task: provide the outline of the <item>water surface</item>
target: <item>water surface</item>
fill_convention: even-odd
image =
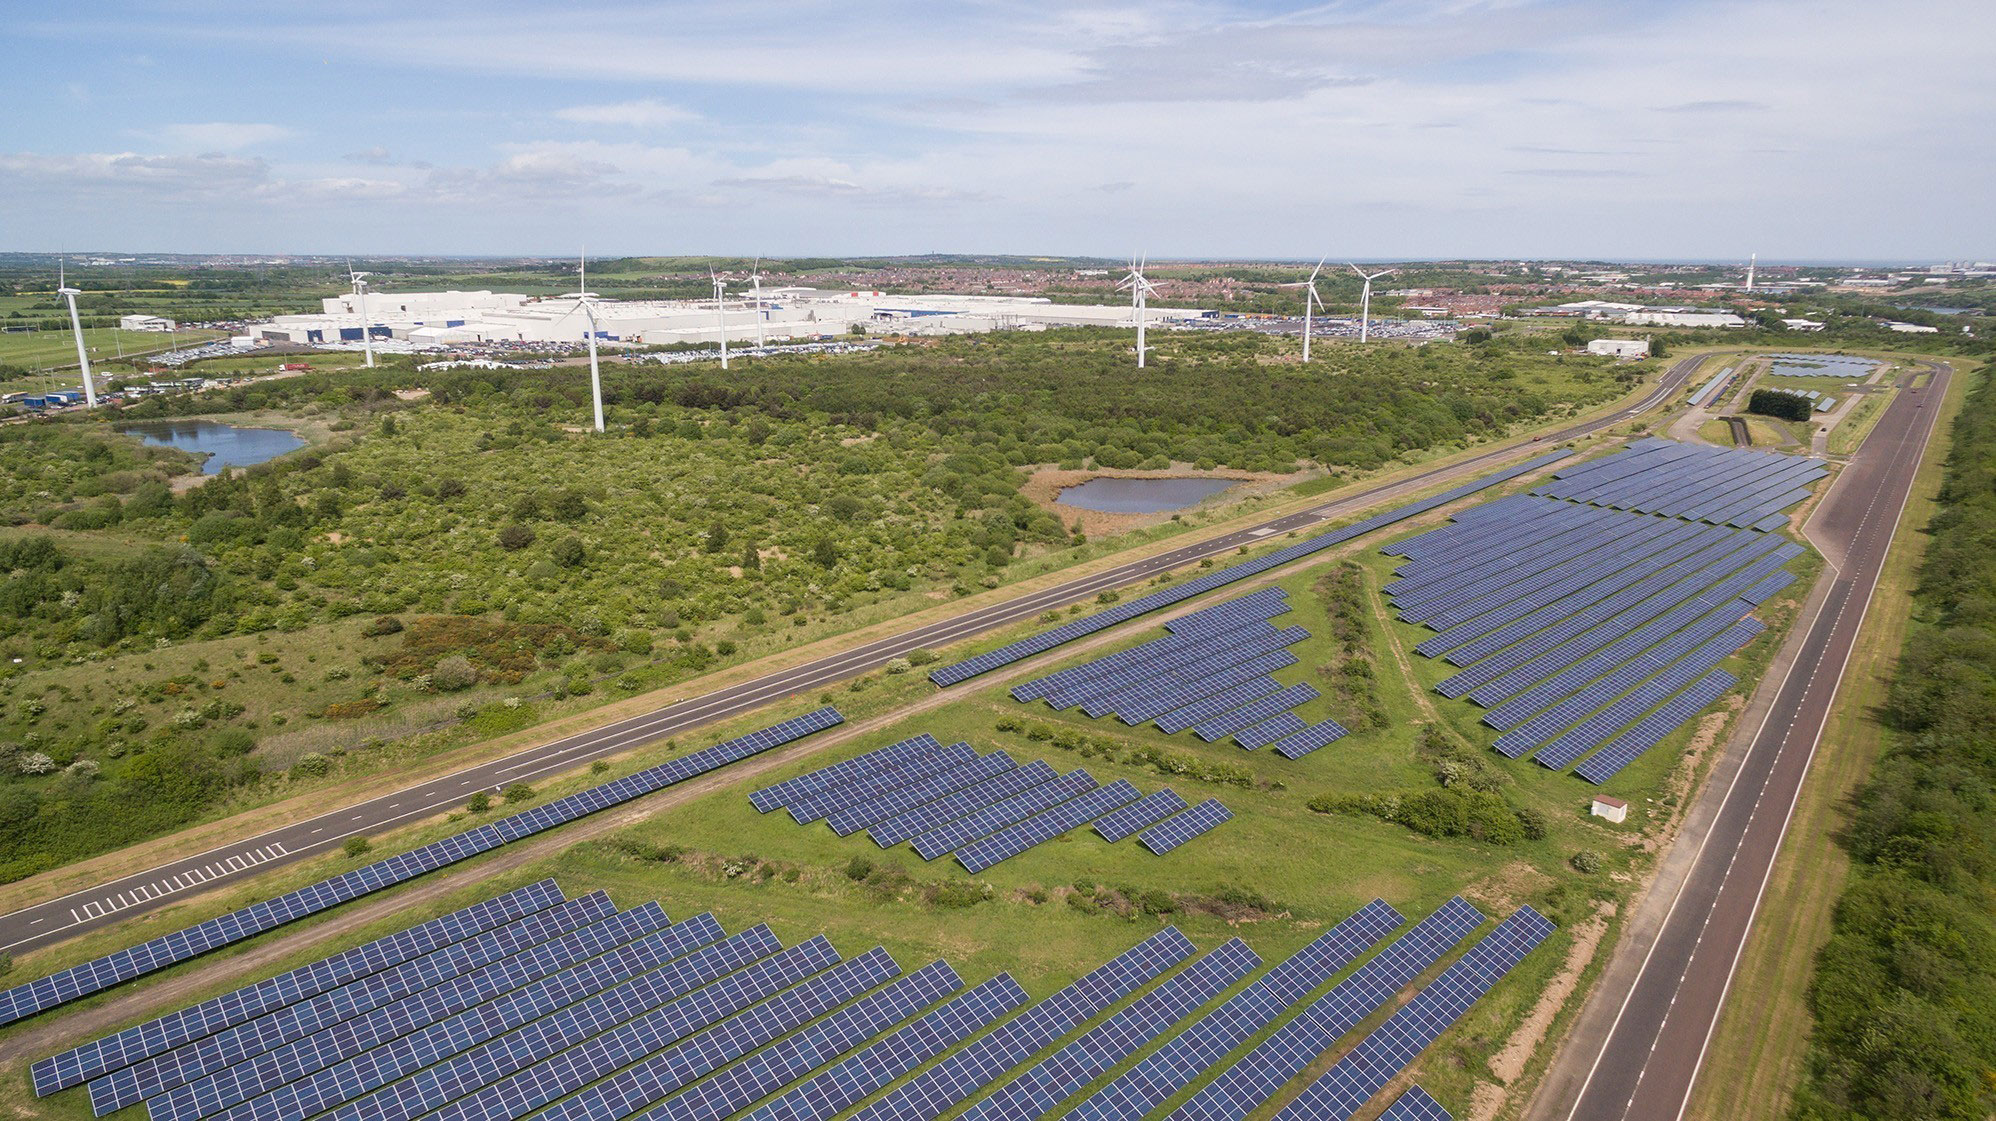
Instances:
[[[1104,477],[1092,478],[1080,485],[1062,489],[1055,503],[1081,509],[1109,513],[1157,513],[1189,507],[1209,497],[1238,485],[1241,480],[1206,477],[1146,478]]]
[[[240,427],[207,420],[173,420],[134,423],[120,427],[122,433],[138,437],[148,444],[173,447],[207,456],[201,468],[203,474],[219,474],[224,468],[252,466],[305,446],[306,441],[290,431],[282,429]]]

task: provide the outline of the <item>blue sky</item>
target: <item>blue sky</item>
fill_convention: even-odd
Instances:
[[[1996,193],[1996,7],[1985,0],[1649,0],[1359,0],[1318,4],[918,2],[538,3],[349,0],[325,4],[106,2],[12,7],[0,46],[0,90],[9,108],[0,150],[0,249],[372,253],[661,253],[818,254],[964,252],[1273,257],[1553,256],[1800,259],[1996,257],[1987,201]]]

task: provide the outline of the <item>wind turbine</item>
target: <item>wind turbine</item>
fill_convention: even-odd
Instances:
[[[724,282],[710,266],[710,278],[712,282],[720,326],[720,363],[723,370],[728,369],[727,330],[724,299],[725,293]]]
[[[759,350],[766,346],[759,268],[759,257],[756,257],[750,276],[756,319],[756,345]]]
[[[595,311],[596,295],[586,290],[586,254],[579,259],[578,275],[580,289],[561,298],[577,300],[576,306],[569,314],[578,309],[583,311],[587,320],[586,340],[589,359],[594,425],[595,431],[601,433],[605,431],[597,342],[598,323]]]
[[[351,284],[356,297],[358,313],[362,321],[361,329],[366,368],[371,368],[375,366],[374,354],[371,341],[371,325],[367,315],[365,301],[366,278],[371,273],[354,271],[350,260],[348,264]]]
[[[1313,309],[1322,309],[1324,305],[1314,285],[1314,281],[1320,273],[1327,258],[1323,258],[1306,281],[1281,285],[1288,288],[1301,288],[1305,290],[1305,317],[1302,348],[1302,362],[1306,363],[1310,360],[1311,340],[1313,325]]]
[[[1118,292],[1126,288],[1131,292],[1133,314],[1136,330],[1136,350],[1137,366],[1143,369],[1146,365],[1147,346],[1145,341],[1147,320],[1147,296],[1155,291],[1155,286],[1143,274],[1143,269],[1147,263],[1147,256],[1132,260],[1129,273],[1117,286]]]
[[[63,263],[59,262],[59,281],[58,294],[66,298],[75,339],[85,397],[86,408],[96,408],[97,400],[83,332],[80,323],[77,301],[80,290],[70,287],[66,283],[66,274]]]
[[[1358,268],[1355,263],[1348,263],[1349,267],[1364,281],[1362,292],[1361,313],[1361,344],[1367,343],[1369,336],[1369,305],[1371,284],[1374,279],[1391,274],[1398,270],[1388,269],[1369,275]]]
[[[1745,290],[1750,293],[1755,287],[1755,274],[1757,263],[1757,251],[1750,255],[1750,261],[1746,276]]]

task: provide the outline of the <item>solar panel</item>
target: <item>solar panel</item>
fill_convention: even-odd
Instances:
[[[1155,855],[1162,855],[1207,832],[1232,818],[1231,812],[1216,799],[1209,798],[1181,813],[1143,831],[1138,838],[1140,844]]]
[[[0,1026],[261,933],[613,805],[625,802],[843,722],[836,708],[825,707],[634,774],[303,887],[272,900],[256,904],[0,992]]]
[[[447,1060],[557,1010],[570,1007],[668,962],[663,978],[685,990],[704,983],[703,979],[781,947],[763,928],[743,933],[728,945],[714,948],[726,933],[710,913],[702,915],[443,1021],[281,1086],[218,1115],[216,1121],[298,1121],[342,1104],[423,1068]],[[710,950],[706,958],[685,959],[688,954]]]
[[[1269,587],[1217,605],[1197,611],[1165,624],[1167,630],[1176,633],[1213,633],[1227,629],[1229,622],[1248,613],[1266,619],[1286,612],[1289,608],[1287,591],[1279,587]]]
[[[959,742],[898,760],[883,771],[790,800],[784,808],[797,824],[808,824],[842,810],[865,804],[883,796],[889,791],[971,762],[978,754],[966,743]]]
[[[1269,696],[1232,711],[1209,718],[1194,726],[1192,730],[1195,736],[1206,742],[1213,742],[1233,734],[1282,712],[1318,698],[1320,693],[1308,683],[1298,683]]]
[[[536,944],[604,919],[616,911],[606,893],[597,892],[429,954],[377,975],[370,976],[92,1080],[88,1088],[94,1112],[101,1115],[169,1090],[415,993],[479,969]]]
[[[933,860],[1060,803],[1079,796],[1096,788],[1098,784],[1085,769],[1078,768],[1051,781],[1005,799],[916,837],[912,843],[916,851],[924,860]]]
[[[644,1048],[603,1050],[594,1043],[570,1053],[565,1062],[546,1063],[453,1104],[433,1115],[437,1121],[513,1121],[613,1070],[617,1073],[560,1103],[545,1119],[623,1118],[646,1107],[900,974],[899,967],[884,949],[876,948],[857,958],[831,967],[766,1000],[651,1054]]]
[[[1308,1004],[1289,1022],[1234,1061],[1169,1117],[1174,1121],[1242,1121],[1335,1044],[1337,1040],[1375,1012],[1482,924],[1484,916],[1458,895],[1410,929],[1325,994]]]
[[[1561,769],[1600,745],[1614,734],[1724,660],[1755,636],[1762,628],[1757,621],[1745,618],[1619,698],[1599,712],[1559,734],[1533,754],[1534,761],[1553,769]],[[1647,665],[1635,672],[1647,672]]]
[[[693,954],[664,972],[649,974],[547,1016],[365,1096],[353,1099],[324,1115],[330,1121],[408,1121],[522,1071],[555,1071],[539,1063],[592,1037],[613,1035],[628,1043],[641,1033],[651,1049],[662,1047],[838,961],[838,956],[822,938],[770,954],[768,947],[774,940],[762,926]],[[682,995],[718,979],[708,989]]]
[[[158,1018],[37,1062],[32,1069],[36,1094],[42,1097],[284,1006],[383,970],[563,902],[562,894],[552,878],[522,888]]]
[[[1121,840],[1160,820],[1185,808],[1187,804],[1182,797],[1169,788],[1163,788],[1095,820],[1093,828],[1104,840],[1113,843]]]
[[[933,1121],[1042,1049],[1192,955],[1196,948],[1178,929],[1169,926],[970,1043],[852,1116],[852,1121]]]
[[[1379,1121],[1453,1121],[1452,1116],[1422,1088],[1417,1085],[1409,1088],[1380,1116]]]
[[[1287,738],[1305,730],[1308,726],[1304,720],[1290,712],[1283,712],[1261,723],[1236,733],[1234,738],[1237,746],[1245,750],[1254,750],[1273,742]]]
[[[1190,1025],[1157,1050],[1075,1105],[1065,1116],[1076,1121],[1131,1121],[1143,1117],[1275,1020],[1287,1008],[1324,983],[1403,921],[1400,915],[1382,901],[1376,899]]]
[[[1027,994],[1009,974],[1002,974],[967,991],[913,1023],[894,1032],[746,1116],[752,1121],[824,1121],[959,1043],[1028,1001]]]
[[[870,751],[833,765],[813,770],[776,784],[753,791],[749,796],[752,805],[760,812],[766,813],[782,807],[789,800],[842,784],[860,776],[877,772],[923,749],[932,749],[942,746],[930,733],[923,734]]]
[[[1137,723],[1149,716],[1165,734],[1175,734],[1205,720],[1280,691],[1282,687],[1268,674],[1295,664],[1295,656],[1285,651],[1270,654],[1195,681],[1160,687],[1144,700],[1124,707],[1121,718]]]
[[[1596,784],[1603,783],[1625,766],[1695,716],[1736,684],[1738,679],[1726,671],[1715,669],[1651,713],[1577,767],[1574,772]]]
[[[1016,768],[1016,762],[1002,750],[974,758],[970,761],[903,786],[899,786],[870,801],[835,812],[826,820],[836,835],[845,836],[921,806],[942,796],[979,783]]]
[[[1294,663],[1295,659],[1285,648],[1309,639],[1306,629],[1294,626],[1232,642],[1216,638],[1206,650],[1196,652],[1193,659],[1166,672],[1154,672],[1145,666],[1093,685],[1080,710],[1093,719],[1116,713],[1126,725],[1134,725],[1234,683]]]
[[[961,1121],[1037,1121],[1075,1091],[1146,1046],[1178,1022],[1259,967],[1261,961],[1247,945],[1236,937],[1203,957],[1050,1056],[1021,1072],[1013,1081],[964,1112]]]
[[[1120,779],[991,834],[956,851],[956,858],[967,871],[975,874],[1082,825],[1105,813],[1140,797],[1139,791],[1126,780]]]
[[[540,944],[491,965],[298,1040],[152,1098],[147,1102],[149,1121],[192,1121],[254,1097],[272,1087],[303,1078],[349,1057],[430,1026],[484,1002],[503,996],[621,946],[650,940],[670,924],[664,910],[652,902]],[[645,968],[661,963],[664,958],[654,958]]]
[[[832,1061],[842,1057],[882,1033],[894,1029],[912,1015],[961,990],[962,982],[947,963],[940,960],[897,980],[814,1025],[726,1067],[641,1115],[639,1121],[710,1121],[735,1115],[771,1092]],[[615,1114],[613,1109],[591,1109],[576,1104],[588,1096],[586,1092],[545,1112],[537,1121],[594,1121]]]
[[[1003,800],[1054,780],[1058,773],[1042,760],[1034,760],[1026,765],[924,805],[868,828],[868,836],[881,848],[888,848]]]
[[[1346,729],[1333,720],[1326,719],[1303,729],[1277,742],[1274,750],[1283,757],[1294,760],[1321,748],[1349,734]]]
[[[1297,543],[1117,605],[1032,636],[932,671],[929,676],[934,685],[946,687],[1038,654],[1137,617],[1257,575],[1430,510],[1536,470],[1570,454],[1563,448],[1374,516],[1305,539]]]
[[[1349,1118],[1468,1010],[1470,1006],[1553,931],[1553,925],[1527,905],[1514,912],[1314,1082],[1299,1096],[1275,1115],[1276,1121],[1323,1121]]]

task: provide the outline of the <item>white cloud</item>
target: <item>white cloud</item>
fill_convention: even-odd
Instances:
[[[606,104],[580,105],[557,110],[553,114],[556,118],[573,123],[650,129],[676,125],[699,119],[699,114],[654,98]]]
[[[202,152],[231,152],[258,145],[287,139],[297,134],[291,129],[277,124],[236,122],[170,123],[157,129],[157,134],[173,147]]]

